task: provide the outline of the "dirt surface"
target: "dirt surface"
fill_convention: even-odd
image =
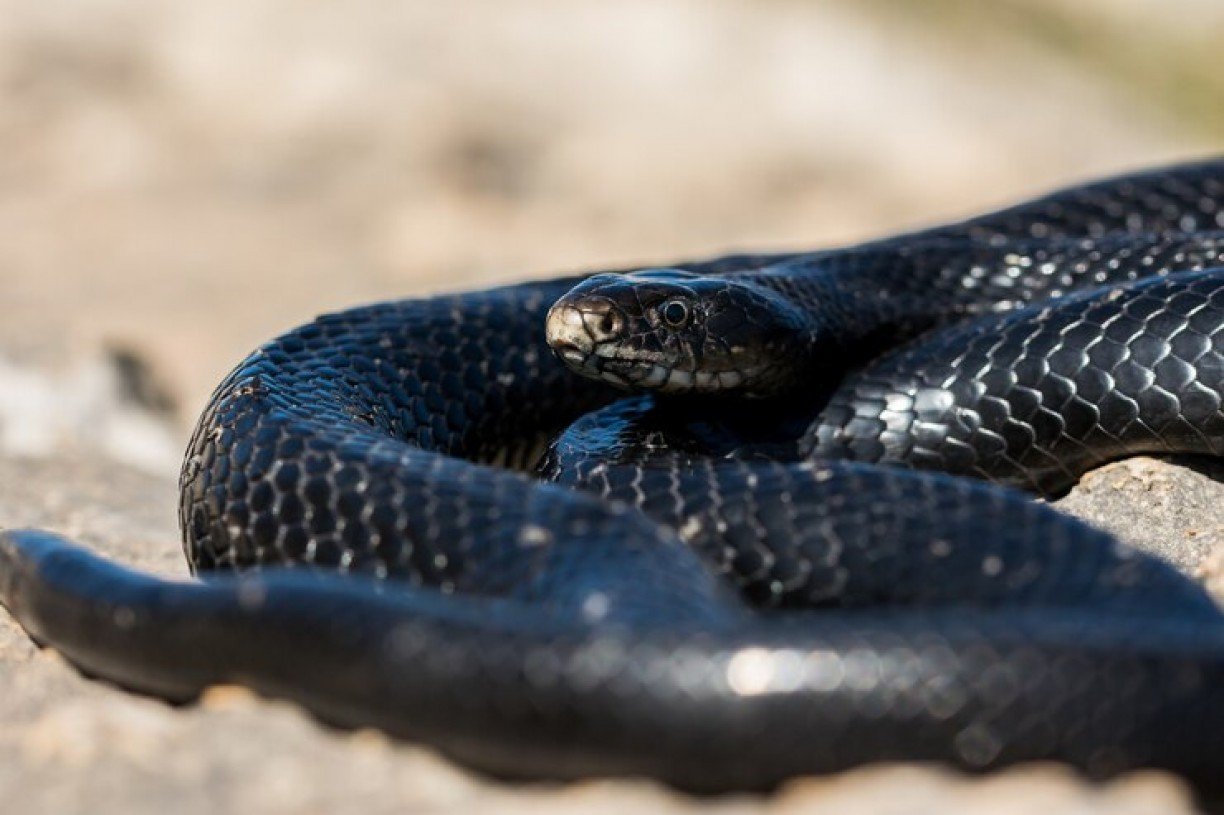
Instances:
[[[0,2],[0,525],[49,527],[141,568],[182,575],[173,487],[187,431],[211,389],[233,363],[262,340],[317,313],[366,301],[600,267],[756,248],[815,247],[937,222],[1100,173],[1222,151],[1223,8],[1212,0],[1150,4],[1060,0],[801,2],[797,0],[449,0],[362,0],[344,5],[311,0]],[[420,748],[322,728],[294,709],[226,689],[179,710],[83,679],[52,654],[39,651],[0,613],[0,797],[7,812],[413,812],[832,811],[848,813],[1173,813],[1194,811],[1184,787],[1169,775],[1145,774],[1100,787],[1048,766],[974,780],[918,767],[872,768],[828,779],[799,781],[774,795],[695,800],[643,782],[516,787],[473,776]],[[1061,505],[1190,570],[1224,594],[1224,500],[1218,467],[1135,460],[1094,472]]]

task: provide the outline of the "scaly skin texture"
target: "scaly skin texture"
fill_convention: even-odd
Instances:
[[[712,275],[666,269],[590,276],[564,295],[550,311],[546,325],[549,343],[575,372],[625,389],[673,394],[715,393],[752,398],[802,395],[833,384],[847,370],[931,328],[983,314],[1016,309],[1073,292],[1155,275],[1220,265],[1224,234],[1218,215],[1222,193],[1219,168],[1210,163],[1090,185],[969,221],[848,249],[813,253],[759,268],[725,271]]]
[[[642,774],[701,790],[766,788],[792,776],[883,760],[937,760],[976,770],[1032,759],[1064,760],[1098,777],[1145,765],[1173,769],[1209,792],[1224,779],[1224,616],[1197,586],[1160,562],[1009,490],[936,474],[808,457],[822,420],[791,399],[794,427],[760,413],[727,417],[699,400],[656,406],[643,398],[583,416],[617,398],[605,384],[573,376],[543,341],[547,310],[577,278],[363,308],[321,318],[258,349],[219,386],[194,435],[183,467],[181,517],[186,555],[203,581],[173,584],[115,566],[45,532],[0,534],[0,599],[28,631],[88,670],[137,689],[181,700],[225,680],[298,701],[331,722],[381,727],[497,773],[529,777]],[[1091,357],[1113,325],[1132,319],[1140,330],[1121,341],[1139,377],[1176,396],[1176,407],[1108,368],[1139,416],[1163,445],[1219,446],[1224,275],[1209,268],[1220,218],[1222,162],[1104,182],[970,223],[840,252],[733,258],[681,267],[704,274],[743,276],[799,299],[806,290],[929,292],[928,303],[956,302],[929,320],[952,325],[895,354],[929,354],[930,370],[981,358],[980,391],[936,383],[981,418],[964,444],[988,452],[992,416],[1024,423],[1020,411],[990,412],[990,398],[1012,405],[1009,382],[1043,393],[1044,372],[1018,369],[1050,331],[1061,339],[1044,364],[1076,388],[1097,386],[1108,362]],[[874,338],[873,319],[898,340],[922,321],[823,295],[805,309]],[[954,433],[929,433],[926,414],[881,428],[881,449],[959,451]],[[1167,278],[1094,292],[1090,285],[1132,279],[1120,257],[1154,251]],[[913,262],[902,279],[857,257],[944,252],[951,244],[965,261]],[[577,420],[546,458],[547,483],[490,463],[529,464],[539,441]],[[824,399],[825,411],[862,402],[868,367]],[[927,404],[905,389],[882,397],[877,419]],[[1034,260],[1044,252],[1076,254],[1069,285]],[[1045,484],[1046,462],[1007,450],[1007,458]],[[685,416],[674,443],[648,425],[663,414]],[[985,323],[959,322],[1000,301],[996,288],[1014,297]],[[1070,288],[1085,290],[1048,311],[1036,301]],[[1001,273],[979,272],[978,258],[993,258]],[[1099,427],[1115,412],[1101,394]],[[1032,450],[1055,449],[1034,429]],[[1059,351],[1092,363],[1072,370]]]

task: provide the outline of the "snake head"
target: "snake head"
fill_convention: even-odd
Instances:
[[[610,383],[625,390],[667,393],[716,393],[752,397],[772,396],[788,389],[798,380],[811,357],[812,335],[806,316],[780,295],[746,281],[703,276],[672,269],[659,269],[627,274],[597,274],[583,281],[553,304],[546,318],[547,341],[559,358],[578,374]]]

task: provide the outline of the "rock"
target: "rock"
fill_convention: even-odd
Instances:
[[[1077,516],[1143,550],[1162,557],[1196,576],[1203,576],[1214,553],[1224,554],[1224,462],[1206,459],[1183,459],[1180,466],[1145,457],[1137,457],[1108,465],[1087,474],[1069,494],[1055,503],[1058,508]]]
[[[175,402],[143,356],[127,348],[109,348],[77,357],[67,364],[55,367],[21,364],[0,355],[0,453],[30,457],[46,456],[56,452],[78,450],[95,451],[114,461],[153,472],[173,471],[183,448],[173,421],[176,411]]]

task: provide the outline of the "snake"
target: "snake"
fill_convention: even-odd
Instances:
[[[839,248],[725,257],[373,304],[322,316],[259,347],[219,384],[194,429],[181,470],[179,519],[191,578],[161,578],[115,563],[48,530],[0,532],[0,601],[36,643],[53,647],[87,675],[181,704],[227,682],[297,703],[329,725],[377,728],[502,779],[644,776],[695,791],[768,790],[788,779],[883,761],[936,762],[977,773],[1031,760],[1061,761],[1096,779],[1147,766],[1179,773],[1201,790],[1219,792],[1224,774],[1224,613],[1195,580],[1032,497],[1056,495],[1099,464],[1139,453],[1224,454],[1224,159],[1208,159],[1081,183],[983,216]]]

